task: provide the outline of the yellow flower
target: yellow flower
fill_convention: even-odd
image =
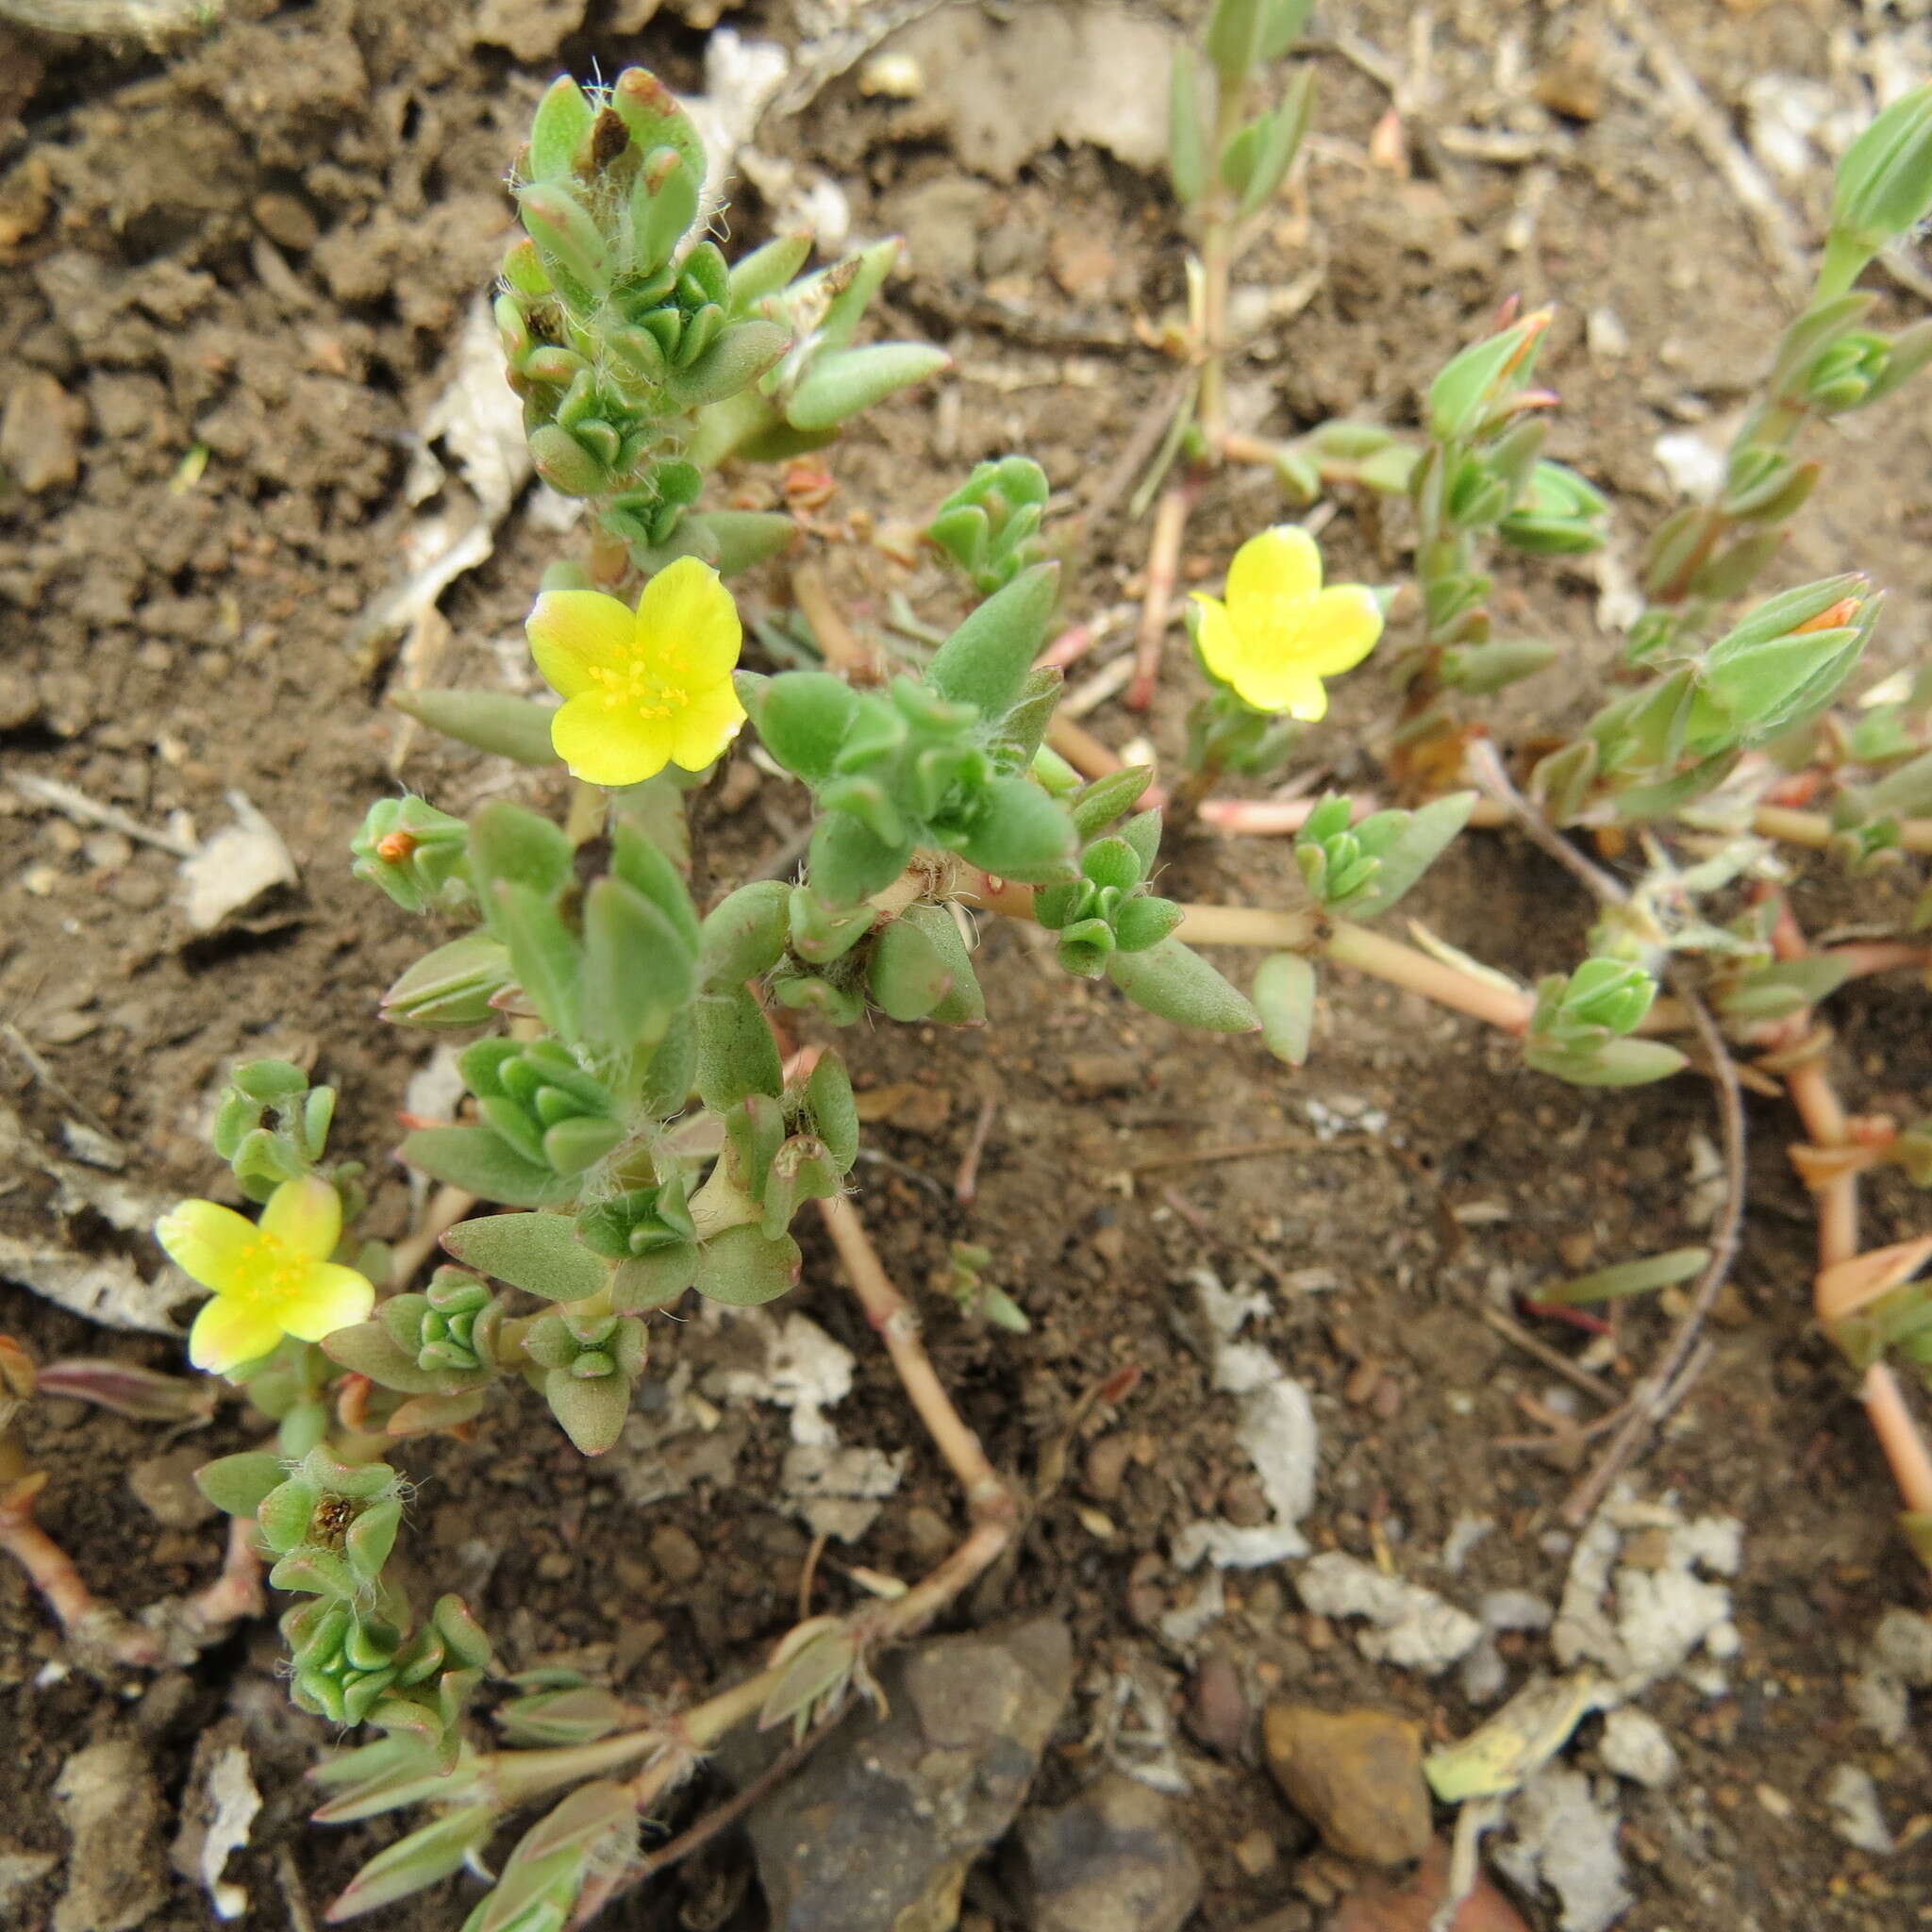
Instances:
[[[742,642],[736,605],[713,569],[691,557],[673,562],[649,581],[634,614],[620,599],[593,591],[566,590],[542,592],[526,622],[526,634],[541,675],[565,701],[552,721],[553,745],[576,778],[604,786],[628,786],[653,777],[670,762],[699,772],[719,758],[746,717],[730,680]]]
[[[375,1290],[362,1273],[328,1260],[341,1236],[341,1209],[336,1189],[317,1177],[279,1184],[256,1224],[227,1208],[204,1200],[184,1201],[157,1222],[156,1238],[173,1260],[213,1295],[196,1316],[190,1334],[190,1359],[199,1368],[223,1374],[271,1353],[285,1334],[310,1342],[370,1317]]]
[[[1207,670],[1257,711],[1289,713],[1298,720],[1316,722],[1325,714],[1327,701],[1323,680],[1351,669],[1369,654],[1384,628],[1380,607],[1372,591],[1357,584],[1323,588],[1321,555],[1312,538],[1299,526],[1281,525],[1257,535],[1239,549],[1228,573],[1224,603],[1198,591],[1195,640]]]

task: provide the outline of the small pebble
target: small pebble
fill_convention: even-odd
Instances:
[[[703,1554],[690,1534],[675,1524],[663,1524],[652,1532],[648,1545],[650,1556],[666,1581],[675,1585],[686,1585],[695,1580],[704,1567]]]

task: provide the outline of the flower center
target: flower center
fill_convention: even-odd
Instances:
[[[639,657],[618,667],[591,666],[590,676],[598,689],[601,706],[607,710],[626,710],[647,718],[667,718],[688,706],[689,700],[685,686],[669,681],[682,675],[682,666],[675,660]]]
[[[273,1235],[259,1234],[242,1249],[237,1273],[240,1286],[225,1292],[252,1307],[277,1308],[299,1296],[311,1263]]]

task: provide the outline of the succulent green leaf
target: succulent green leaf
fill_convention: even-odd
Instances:
[[[1268,1050],[1289,1066],[1305,1065],[1310,1047],[1317,987],[1316,972],[1310,960],[1299,954],[1284,952],[1269,956],[1256,974],[1252,995]]]
[[[1378,867],[1366,890],[1350,897],[1345,907],[1351,917],[1369,918],[1387,911],[1412,888],[1465,826],[1477,796],[1473,791],[1438,798],[1408,815],[1394,841],[1377,852]],[[1371,820],[1361,829],[1366,836]]]
[[[896,880],[912,855],[911,843],[889,844],[854,817],[840,811],[823,814],[814,830],[808,860],[808,883],[815,893],[834,909],[853,906]]]
[[[934,345],[918,342],[884,342],[857,348],[827,350],[818,354],[784,406],[785,421],[792,427],[808,433],[832,429],[891,396],[951,367],[951,357]]]
[[[566,1367],[547,1371],[542,1385],[543,1398],[575,1447],[585,1456],[602,1455],[617,1441],[629,1407],[631,1388],[625,1376],[616,1374],[588,1378],[575,1375]]]
[[[1240,195],[1238,213],[1242,219],[1257,213],[1277,192],[1302,146],[1311,122],[1315,89],[1315,69],[1307,64],[1296,71],[1279,106],[1258,124],[1258,136],[1253,163]]]
[[[646,835],[640,825],[621,820],[612,829],[611,869],[615,875],[654,903],[678,935],[687,953],[695,958],[699,940],[699,921],[682,874],[657,839]]]
[[[800,271],[811,253],[812,238],[808,232],[780,235],[741,258],[730,270],[728,287],[733,313],[743,313],[767,297],[777,294]]]
[[[487,1843],[501,1815],[493,1805],[487,1803],[459,1807],[391,1844],[367,1861],[326,1913],[329,1924],[341,1923],[394,1903],[441,1881],[457,1871]]]
[[[1212,966],[1176,939],[1171,938],[1147,950],[1134,953],[1116,952],[1108,961],[1107,974],[1132,1002],[1156,1015],[1205,1031],[1233,1033],[1257,1030],[1261,1023],[1253,1007]]]
[[[869,985],[874,999],[890,1017],[906,1024],[928,1018],[951,990],[954,977],[920,924],[902,915],[888,925],[875,941],[869,971]]]
[[[387,698],[391,707],[443,735],[472,746],[534,767],[561,763],[551,742],[551,708],[507,693],[459,690],[392,691]]]
[[[682,934],[651,899],[615,875],[594,881],[584,897],[581,996],[584,1035],[592,1044],[619,1050],[656,1046],[692,990],[693,965]]]
[[[976,817],[955,846],[972,863],[999,877],[1039,884],[1060,880],[1071,874],[1077,843],[1067,809],[1028,778],[1014,776],[996,779],[986,788]]]
[[[829,1051],[822,1054],[806,1082],[806,1101],[819,1138],[841,1173],[849,1171],[856,1159],[859,1141],[859,1122],[851,1080],[841,1057]]]
[[[573,1185],[546,1167],[519,1155],[495,1130],[482,1126],[440,1126],[414,1130],[403,1141],[398,1153],[405,1163],[437,1179],[505,1207],[538,1208],[568,1198]]]
[[[471,820],[470,857],[479,886],[490,887],[499,883],[518,883],[542,894],[558,893],[571,882],[574,852],[570,840],[554,822],[502,799],[484,806]],[[485,892],[486,917],[491,908]]]
[[[1208,160],[1207,133],[1201,106],[1199,68],[1192,48],[1183,42],[1176,48],[1170,79],[1168,130],[1170,173],[1176,199],[1186,208],[1198,203],[1207,184]]]
[[[568,1303],[584,1299],[608,1285],[610,1265],[578,1241],[574,1221],[564,1214],[536,1212],[485,1216],[458,1224],[442,1235],[442,1246],[461,1263],[483,1274],[552,1302]]]
[[[579,994],[583,962],[581,944],[565,922],[553,898],[527,885],[499,881],[493,888],[494,911],[491,925],[505,943],[518,982],[548,1026],[568,1040],[579,1035]]]
[[[1674,1285],[1695,1276],[1709,1261],[1709,1249],[1700,1246],[1690,1246],[1596,1270],[1551,1289],[1539,1291],[1539,1301],[1558,1306],[1581,1306],[1629,1296]]]
[[[730,324],[685,365],[669,374],[665,386],[666,399],[674,408],[694,408],[715,404],[749,387],[782,359],[791,343],[791,332],[774,322],[748,320]]]
[[[763,1305],[789,1291],[797,1282],[803,1260],[796,1243],[788,1234],[773,1241],[748,1224],[724,1231],[705,1242],[700,1252],[696,1286],[700,1293],[726,1305],[743,1307]]]
[[[716,1112],[723,1113],[754,1093],[778,1097],[783,1088],[782,1064],[770,1027],[755,1000],[741,989],[728,993],[701,995],[693,1002],[697,1045],[696,1088],[705,1105]]]
[[[927,668],[925,683],[942,697],[972,705],[988,720],[1003,717],[1020,697],[1031,666],[1044,646],[1058,594],[1058,565],[1043,562],[1026,569],[994,595],[984,600],[940,647]]]
[[[264,1498],[283,1482],[287,1473],[279,1458],[264,1452],[242,1452],[215,1459],[195,1471],[194,1481],[202,1496],[217,1509],[234,1517],[253,1517]]]
[[[560,75],[548,87],[533,117],[529,140],[529,173],[532,179],[541,180],[569,175],[574,160],[595,121],[596,111],[585,92],[570,75]]]

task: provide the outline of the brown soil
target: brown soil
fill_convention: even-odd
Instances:
[[[346,876],[343,845],[370,797],[392,787],[385,676],[346,643],[354,617],[394,573],[411,439],[507,226],[502,164],[549,73],[641,59],[693,87],[703,38],[666,14],[639,35],[603,0],[552,60],[472,42],[469,6],[236,3],[220,36],[174,58],[0,43],[0,381],[48,375],[83,408],[74,485],[0,494],[0,757],[160,825],[181,809],[210,830],[241,788],[287,838],[304,883],[263,930],[187,942],[167,853],[75,826],[0,786],[0,1008],[53,1077],[0,1050],[0,1091],[46,1136],[84,1109],[129,1145],[142,1182],[198,1193],[217,1177],[198,1132],[211,1083],[236,1055],[310,1058],[343,1094],[337,1142],[376,1162],[376,1232],[407,1224],[391,1118],[424,1044],[377,1025],[372,997],[410,958],[420,929]],[[1276,1291],[1262,1339],[1314,1390],[1324,1434],[1317,1544],[1431,1553],[1462,1512],[1496,1517],[1457,1592],[1560,1583],[1541,1542],[1572,1474],[1497,1446],[1552,1378],[1477,1319],[1495,1280],[1527,1289],[1590,1252],[1607,1259],[1686,1241],[1690,1136],[1714,1129],[1699,1085],[1601,1097],[1523,1074],[1500,1042],[1382,988],[1334,976],[1313,1064],[1291,1076],[1251,1040],[1204,1044],[1058,975],[1026,933],[991,923],[981,958],[993,1025],[970,1038],[882,1028],[843,1039],[862,1086],[922,1089],[876,1128],[858,1199],[900,1279],[924,1293],[952,1238],[983,1241],[1035,1327],[1019,1341],[972,1328],[927,1298],[934,1357],[1000,1465],[1030,1480],[1096,1384],[1132,1365],[1139,1387],[1079,1431],[1067,1474],[978,1614],[1053,1607],[1074,1624],[1083,1699],[1039,1795],[1063,1796],[1109,1674],[1136,1669],[1179,1697],[1187,1674],[1145,1623],[1193,1587],[1164,1565],[1180,1524],[1257,1503],[1226,1399],[1212,1392],[1184,1275],[1199,1261]],[[1512,291],[1562,305],[1546,369],[1565,396],[1555,443],[1619,496],[1628,545],[1667,501],[1650,444],[1698,399],[1722,413],[1762,364],[1779,315],[1754,230],[1651,92],[1617,86],[1610,8],[1438,7],[1432,91],[1412,118],[1413,178],[1400,181],[1331,144],[1243,271],[1265,287],[1327,263],[1305,313],[1266,328],[1241,388],[1269,429],[1364,408],[1407,418],[1418,384]],[[1882,1754],[1853,1724],[1843,1673],[1884,1608],[1926,1602],[1845,1374],[1808,1324],[1809,1209],[1780,1152],[1789,1116],[1754,1099],[1753,1211],[1712,1365],[1642,1466],[1642,1487],[1747,1524],[1732,1694],[1652,1698],[1687,1761],[1673,1790],[1624,1795],[1638,1932],[1900,1925],[1932,1917],[1932,1878],[1913,1857],[1880,1867],[1830,1835],[1817,1788],[1837,1761],[1873,1768],[1895,1822],[1932,1803],[1922,1743]],[[1125,326],[1181,300],[1181,257],[1159,185],[1091,150],[1056,150],[966,195],[981,272],[1014,297],[999,313],[930,269],[894,284],[882,327],[952,347],[958,403],[892,406],[834,454],[839,513],[917,519],[972,459],[1020,447],[1078,501],[1173,378]],[[757,1497],[783,1445],[775,1412],[761,1409],[732,1488],[636,1509],[524,1402],[501,1405],[475,1443],[412,1450],[419,1571],[462,1581],[510,1667],[590,1648],[632,1692],[675,1700],[736,1674],[790,1623],[805,1537]],[[9,1758],[0,1850],[64,1851],[51,1783],[75,1748],[132,1724],[176,1798],[197,1732],[239,1710],[268,1807],[233,1867],[270,1925],[296,1880],[319,1907],[383,1835],[308,1830],[298,1774],[327,1739],[283,1706],[267,1627],[171,1677],[103,1681],[58,1667],[62,1648],[20,1574],[0,1568],[0,1682]],[[126,1466],[163,1446],[146,1426],[43,1404],[28,1441],[53,1474],[42,1515],[102,1593],[129,1610],[213,1573],[214,1535],[163,1527],[127,1491]],[[1896,592],[1884,647],[1900,657],[1924,632],[1932,583],[1923,401],[1857,430],[1801,530],[1792,573],[1867,566]],[[1255,1703],[1276,1690],[1404,1705],[1444,1738],[1476,1720],[1454,1688],[1369,1665],[1268,1573],[1233,1573],[1215,1637]],[[1535,854],[1487,836],[1459,845],[1413,905],[1434,931],[1524,975],[1574,960],[1589,919],[1568,881]],[[943,131],[845,81],[764,142],[825,164],[850,188],[860,233],[896,225],[925,185],[959,175]],[[1206,1927],[1235,1927],[1292,1897],[1300,1829],[1241,1753],[1191,1758]],[[1760,73],[1818,74],[1852,6],[1655,0],[1655,10],[1721,108]],[[492,683],[554,537],[513,518],[494,558],[450,593],[451,679]],[[1838,1003],[1853,1106],[1915,1115],[1932,1063],[1896,988]],[[1564,639],[1571,663],[1533,687],[1538,716],[1574,715],[1607,651],[1582,576],[1512,571],[1513,624]],[[843,1438],[893,1448],[913,1439],[890,1373],[813,1241],[797,1304],[861,1357]],[[1288,852],[1258,841],[1188,846],[1173,862],[1177,896],[1268,905],[1291,896]],[[778,850],[796,801],[726,777],[696,806],[717,877]],[[1298,1127],[1308,1100],[1387,1110],[1368,1144],[1141,1172],[1161,1157]],[[854,1559],[913,1575],[956,1500],[919,1442],[908,1478]],[[100,1352],[170,1368],[167,1342],[99,1332],[9,1287],[0,1310],[42,1357]],[[941,619],[955,595],[939,572],[853,548],[835,558],[835,589],[861,625],[898,589]],[[1528,75],[1597,75],[1594,119],[1540,119],[1493,77],[1504,15]],[[719,1924],[731,1841],[628,1909],[636,1925]],[[1127,596],[1145,536],[1117,517],[1095,532],[1069,604],[1080,615]],[[1321,126],[1358,158],[1388,97],[1362,71],[1323,58]],[[1211,494],[1190,538],[1205,570],[1273,510],[1265,480],[1238,476]],[[1342,575],[1392,575],[1404,527],[1344,508],[1325,538]],[[455,809],[507,783],[502,767],[420,746],[408,781]],[[1472,124],[1560,136],[1547,159],[1498,166],[1439,138]],[[983,1096],[998,1105],[974,1208],[952,1205],[952,1181]],[[1620,1381],[1654,1358],[1667,1318],[1647,1305],[1620,1315]],[[45,1226],[47,1182],[29,1169],[0,1183],[0,1226]],[[1324,745],[1338,753],[1382,698],[1372,675],[1348,686]],[[703,1567],[678,1583],[645,1554],[666,1524],[694,1539]],[[1399,50],[1410,8],[1364,0],[1354,30]],[[1872,1241],[1917,1231],[1919,1204],[1877,1190]],[[1583,317],[1610,308],[1630,338],[1621,360],[1586,351]],[[153,1926],[208,1924],[207,1900],[183,1880]],[[1174,672],[1153,734],[1174,751],[1190,672]],[[454,1924],[453,1892],[391,1914],[399,1927]],[[1231,1850],[1257,1825],[1284,1849],[1257,1876]],[[1824,879],[1800,891],[1807,924],[1849,909]],[[795,41],[776,0],[737,24]],[[216,1454],[245,1440],[233,1411],[198,1441]],[[24,1925],[45,1919],[53,1882],[24,1896]],[[1111,707],[1091,722],[1117,743],[1134,727]],[[825,1572],[818,1607],[842,1605],[853,1586]],[[661,1360],[691,1344],[661,1324]]]

